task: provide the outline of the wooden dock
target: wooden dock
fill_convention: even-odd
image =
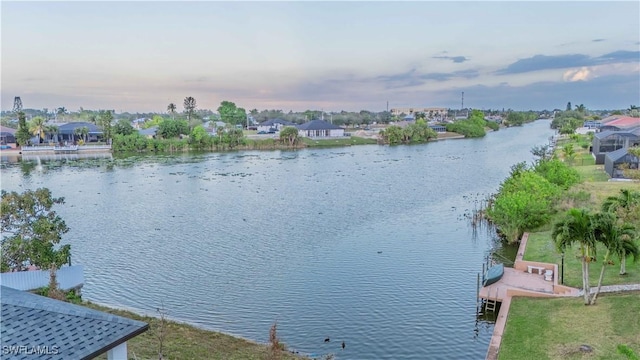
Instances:
[[[524,261],[523,256],[528,238],[528,233],[524,233],[513,268],[505,267],[504,274],[500,280],[493,284],[486,287],[481,287],[478,292],[478,297],[482,300],[485,310],[490,311],[496,308],[498,302],[502,303],[494,326],[494,330],[486,357],[487,360],[493,360],[497,359],[502,336],[505,328],[512,297],[516,296],[535,297],[574,297],[579,296],[579,289],[573,288],[558,284],[558,264]],[[547,281],[544,274],[548,270],[554,273]],[[532,269],[538,269],[537,272],[528,272]]]

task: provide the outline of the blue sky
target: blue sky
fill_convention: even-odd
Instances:
[[[381,111],[387,108],[413,106],[460,108],[463,91],[465,107],[482,108],[544,109],[565,108],[567,101],[594,109],[617,109],[640,103],[640,1],[612,2],[310,2],[159,2],[143,1],[121,2],[1,2],[1,63],[2,110],[11,110],[14,96],[20,96],[26,108],[108,109],[133,112],[163,112],[171,101],[180,107],[185,96],[195,96],[199,108],[216,109],[224,99],[248,109],[351,111],[368,110]]]

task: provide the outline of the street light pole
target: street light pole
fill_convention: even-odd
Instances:
[[[561,283],[563,286],[564,282],[564,251],[561,255]]]

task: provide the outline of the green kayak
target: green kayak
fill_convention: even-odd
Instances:
[[[483,286],[488,286],[500,280],[504,273],[504,265],[502,264],[498,264],[489,268],[485,273],[484,277]]]

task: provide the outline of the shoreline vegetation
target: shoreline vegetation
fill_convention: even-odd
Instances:
[[[177,120],[163,120],[162,124],[172,129],[184,129],[170,132],[159,132],[159,138],[151,138],[145,137],[136,132],[125,134],[115,134],[112,143],[112,149],[113,153],[154,152],[203,151],[264,150],[290,150],[311,147],[345,146],[369,144],[395,145],[424,143],[435,140],[460,137],[469,138],[485,136],[487,131],[496,131],[501,127],[498,123],[484,120],[484,113],[479,110],[472,110],[469,118],[446,124],[446,132],[442,136],[428,126],[427,122],[423,119],[419,119],[403,127],[393,124],[379,129],[378,133],[361,133],[356,129],[346,129],[355,131],[359,136],[347,136],[343,138],[311,138],[299,136],[296,127],[286,126],[280,129],[278,136],[262,139],[253,137],[255,131],[225,128],[218,128],[215,135],[210,135],[201,125],[195,126],[187,135],[188,125]],[[537,116],[530,114],[522,116],[519,122],[512,121],[511,125],[516,126],[536,120]],[[177,123],[172,126],[166,125],[173,122]]]
[[[141,315],[131,311],[114,308],[89,302],[82,302],[80,305],[96,310],[148,323],[149,330],[127,341],[128,352],[131,359],[158,359],[160,351],[163,359],[179,359],[202,360],[218,359],[223,360],[244,360],[248,359],[263,360],[283,360],[310,359],[303,354],[296,354],[287,349],[285,344],[278,341],[278,350],[274,350],[274,346],[268,342],[260,343],[237,336],[215,331],[206,330],[183,322],[168,319],[162,309],[158,309],[158,316]],[[271,329],[265,329],[265,338],[269,339]],[[106,353],[96,359],[107,360]]]
[[[586,249],[580,243],[567,246],[565,224],[577,225],[566,221],[580,208],[583,214],[592,214],[594,219],[607,219],[600,214],[612,211],[622,229],[626,224],[640,231],[640,187],[637,182],[612,182],[604,172],[604,165],[596,165],[588,149],[589,135],[565,135],[558,143],[555,150],[545,147],[537,147],[531,150],[538,158],[531,167],[523,163],[513,166],[511,174],[502,184],[498,194],[488,201],[486,214],[500,230],[500,234],[506,242],[516,242],[524,231],[530,233],[524,260],[556,263],[562,269],[560,277],[563,284],[582,289],[585,283],[608,285],[640,284],[640,260],[640,256],[623,256],[603,238],[599,240],[600,228],[590,231],[595,241]],[[596,303],[593,295],[586,306],[584,298],[549,298],[539,299],[515,297],[512,302],[497,359],[639,359],[640,353],[640,291],[601,294]],[[613,208],[605,204],[629,199],[628,205]],[[593,269],[584,281],[584,259]],[[638,235],[628,240],[639,244]]]

